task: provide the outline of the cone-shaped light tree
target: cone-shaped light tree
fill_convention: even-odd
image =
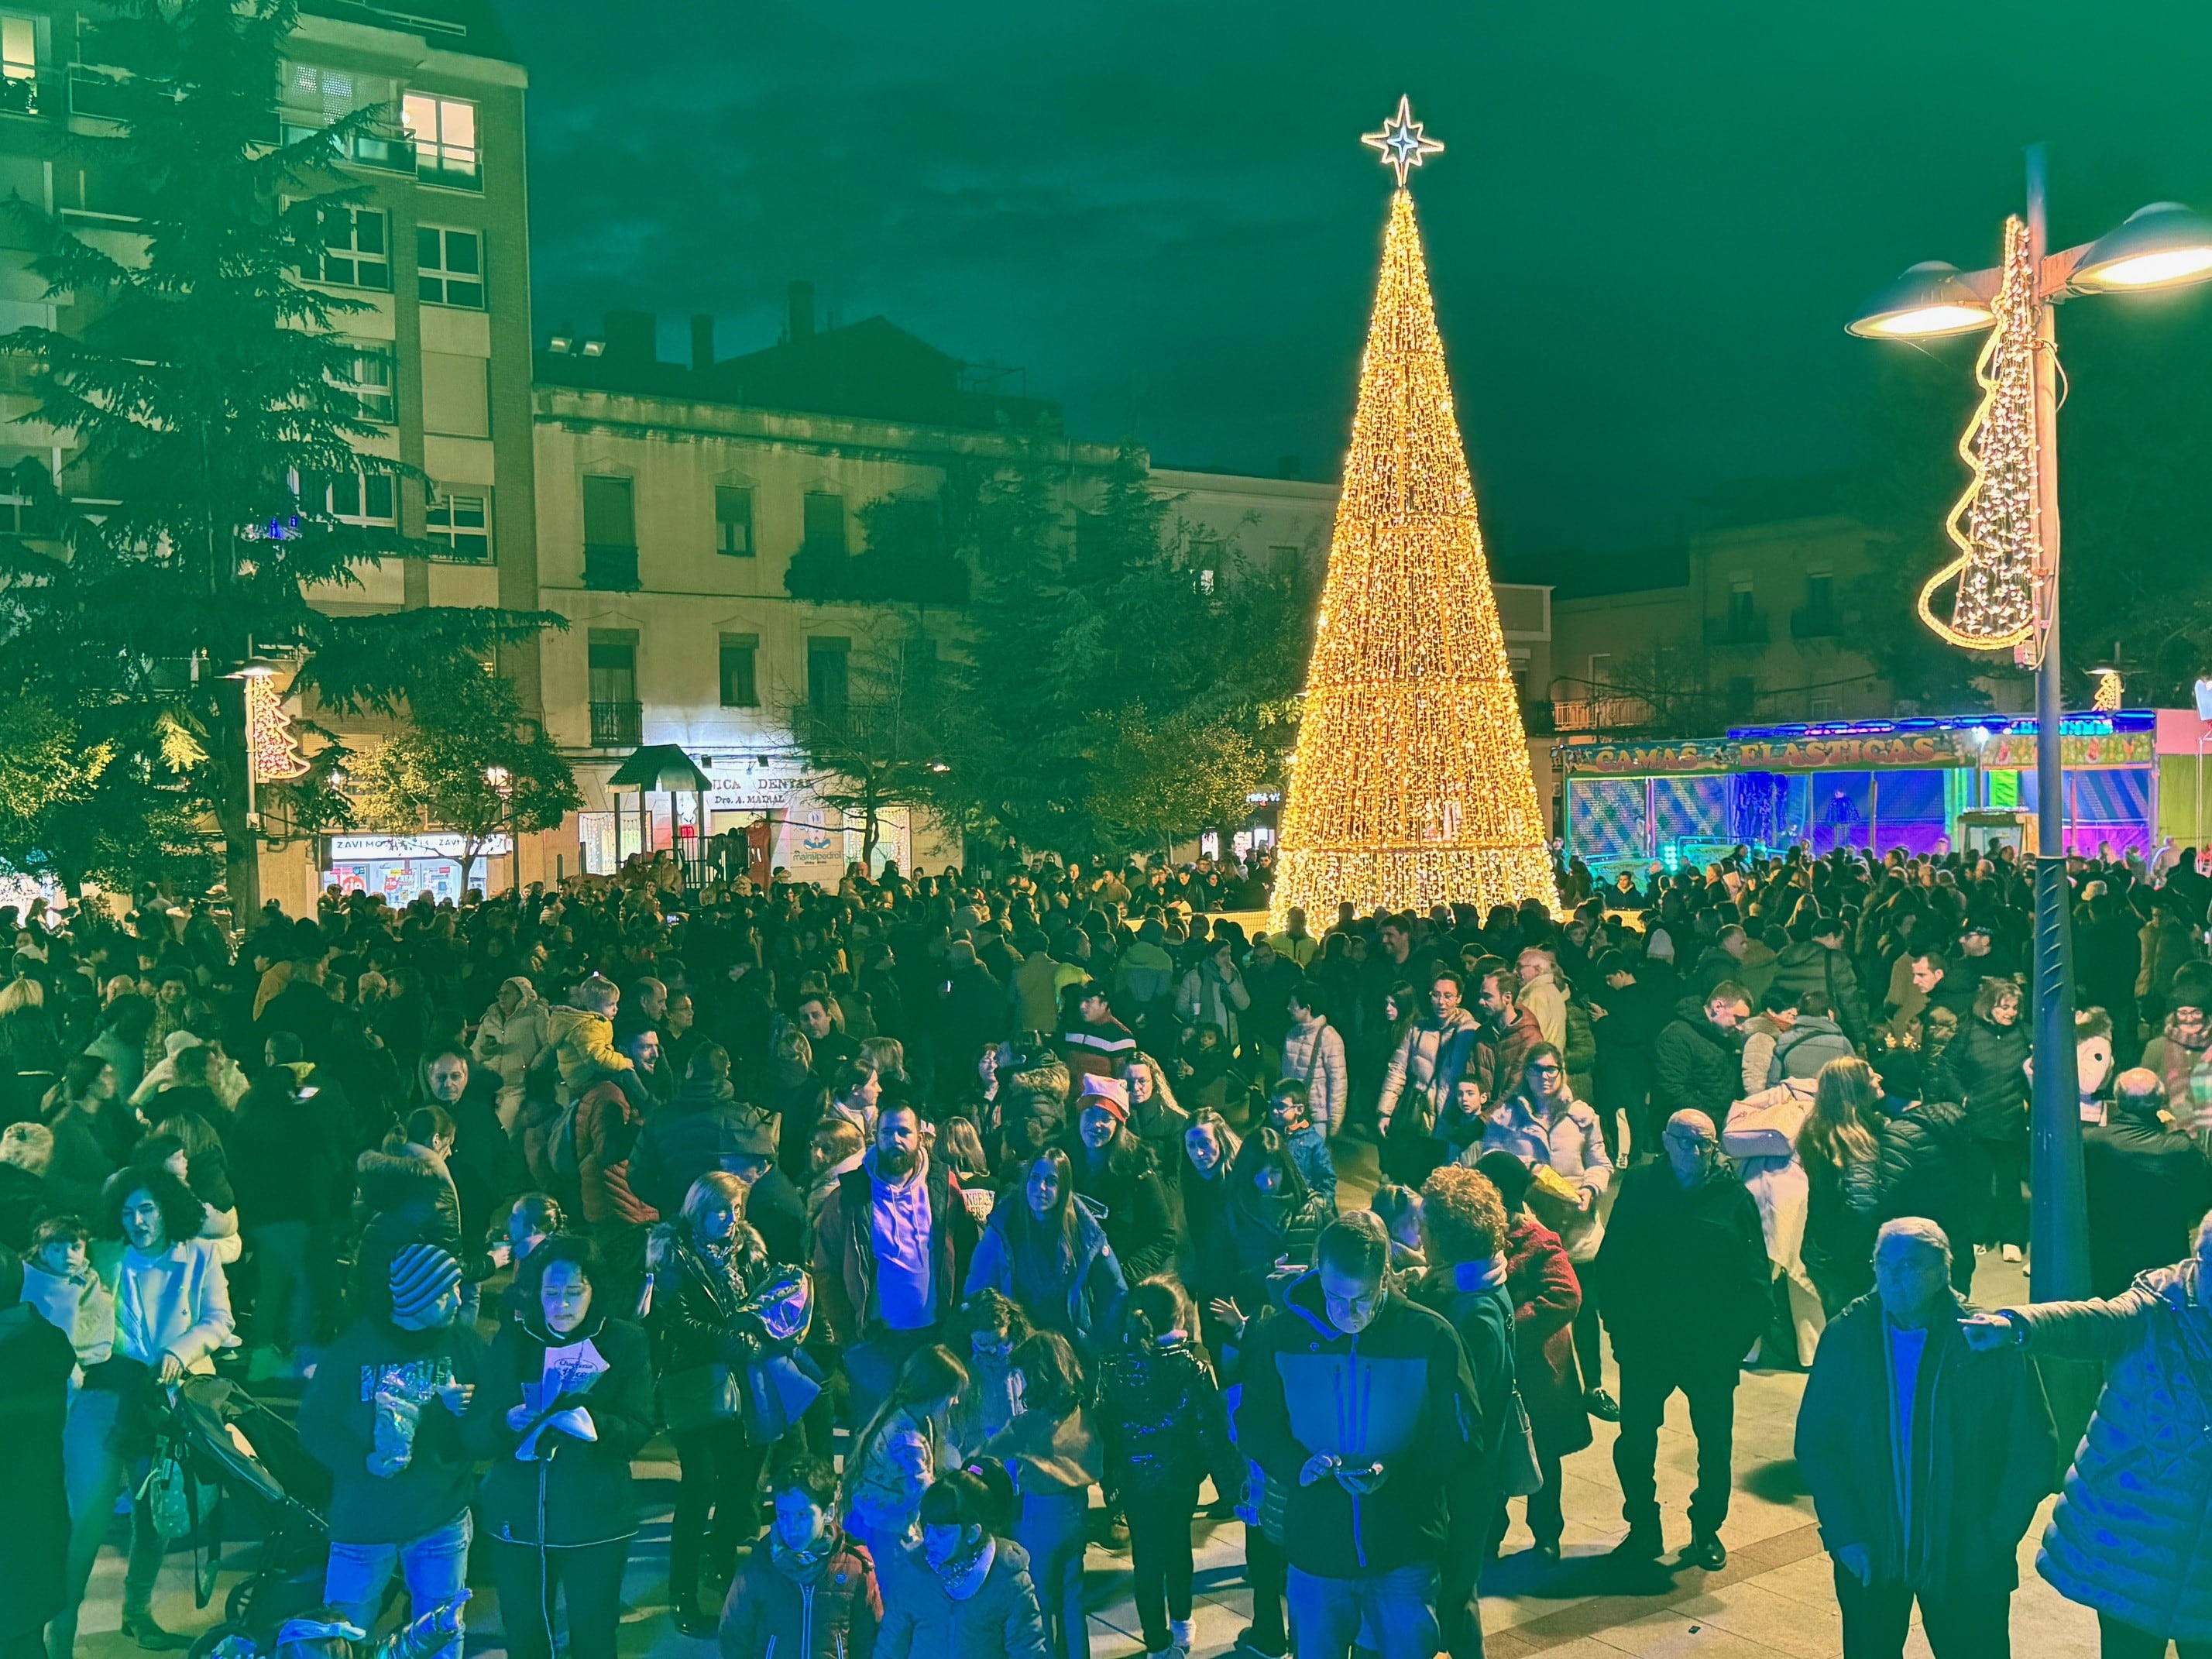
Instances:
[[[1398,169],[1302,714],[1284,812],[1273,909],[1279,921],[1292,906],[1328,921],[1344,901],[1363,909],[1557,901],[1544,825],[1480,532],[1406,172],[1441,146],[1424,137],[1402,100],[1395,121],[1365,140]]]

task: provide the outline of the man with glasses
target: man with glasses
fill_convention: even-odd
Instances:
[[[1620,1370],[1620,1425],[1613,1455],[1630,1531],[1613,1553],[1622,1565],[1653,1561],[1664,1551],[1655,1479],[1658,1433],[1670,1395],[1684,1392],[1698,1445],[1697,1484],[1689,1505],[1692,1539],[1677,1565],[1717,1571],[1727,1559],[1719,1535],[1730,1499],[1734,1397],[1742,1358],[1764,1330],[1771,1310],[1770,1267],[1759,1214],[1752,1198],[1722,1156],[1714,1121],[1703,1112],[1685,1109],[1669,1118],[1662,1136],[1665,1156],[1624,1171],[1595,1262],[1594,1282]]]
[[[1344,1656],[1358,1638],[1385,1659],[1428,1659],[1437,1651],[1437,1580],[1445,1539],[1446,1499],[1475,1447],[1489,1444],[1466,1352],[1449,1322],[1394,1289],[1387,1273],[1389,1237],[1371,1211],[1341,1216],[1320,1234],[1316,1267],[1287,1287],[1280,1310],[1252,1328],[1243,1355],[1244,1392],[1237,1419],[1240,1445],[1273,1492],[1283,1493],[1280,1543],[1289,1557],[1288,1597],[1293,1650],[1304,1656]]]

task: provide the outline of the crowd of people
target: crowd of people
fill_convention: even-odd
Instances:
[[[233,934],[210,907],[148,890],[125,915],[0,915],[15,949],[0,1011],[0,1376],[12,1502],[0,1515],[0,1650],[67,1659],[94,1565],[125,1499],[121,1628],[143,1649],[185,1648],[152,1609],[165,1555],[196,1534],[195,1468],[167,1425],[211,1383],[296,1401],[298,1441],[326,1474],[327,1546],[258,1639],[307,1659],[413,1618],[418,1653],[459,1658],[471,1586],[489,1587],[517,1659],[611,1659],[641,1521],[635,1462],[654,1443],[678,1462],[666,1598],[675,1624],[737,1659],[1086,1658],[1085,1550],[1126,1550],[1146,1652],[1188,1659],[1196,1523],[1241,1522],[1255,1659],[1481,1653],[1480,1582],[1520,1517],[1540,1567],[1561,1557],[1565,1464],[1611,1421],[1624,1571],[1650,1571],[1668,1552],[1655,1470],[1668,1401],[1685,1395],[1698,1461],[1676,1569],[1724,1566],[1736,1387],[1747,1365],[1809,1370],[1796,1437],[1853,1656],[1900,1653],[1915,1600],[1937,1656],[2002,1653],[2019,1541],[2057,1489],[2040,1571],[2100,1618],[2107,1656],[2212,1651],[2212,882],[2194,859],[2078,861],[2073,876],[2094,1301],[1984,1312],[1970,1301],[1977,1260],[2020,1261],[2027,1243],[2029,880],[2012,859],[1798,853],[1601,883],[1564,863],[1565,905],[1353,915],[1249,930],[1207,909],[1265,892],[1265,865],[1013,862],[1006,870],[683,889],[670,866],[453,906],[330,892],[307,918],[270,908]],[[2111,1378],[2070,1468],[2034,1364],[2100,1359]]]

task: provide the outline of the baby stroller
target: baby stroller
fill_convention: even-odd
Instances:
[[[330,1472],[306,1450],[294,1425],[232,1380],[196,1376],[175,1389],[157,1437],[189,1472],[196,1512],[192,1517],[203,1553],[196,1582],[199,1607],[210,1601],[221,1565],[225,1535],[254,1551],[249,1575],[232,1588],[225,1602],[226,1627],[260,1644],[270,1643],[282,1622],[320,1601],[328,1541],[326,1512],[333,1490]],[[226,1501],[210,1502],[210,1486]]]

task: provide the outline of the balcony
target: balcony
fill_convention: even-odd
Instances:
[[[380,171],[411,174],[417,169],[416,145],[410,137],[399,128],[374,125],[356,131],[337,144],[338,160]],[[289,111],[278,113],[279,142],[289,145],[313,137],[329,124],[316,114]]]
[[[1613,696],[1554,700],[1551,706],[1554,730],[1560,734],[1642,729],[1654,722],[1655,712],[1650,702],[1642,697]]]
[[[100,130],[127,125],[130,113],[130,99],[118,76],[110,71],[86,65],[72,64],[69,72],[70,114],[80,119],[104,125]]]
[[[635,748],[642,743],[642,704],[635,701],[618,702],[592,702],[589,703],[590,744],[594,749]]]
[[[1732,610],[1723,616],[1706,617],[1705,623],[1705,639],[1707,645],[1723,647],[1765,645],[1770,638],[1770,622],[1765,611]]]
[[[1798,607],[1791,612],[1791,631],[1793,638],[1802,640],[1839,637],[1844,630],[1841,613],[1832,605]]]
[[[586,544],[584,549],[584,586],[602,591],[634,592],[640,588],[638,550],[635,544]]]

